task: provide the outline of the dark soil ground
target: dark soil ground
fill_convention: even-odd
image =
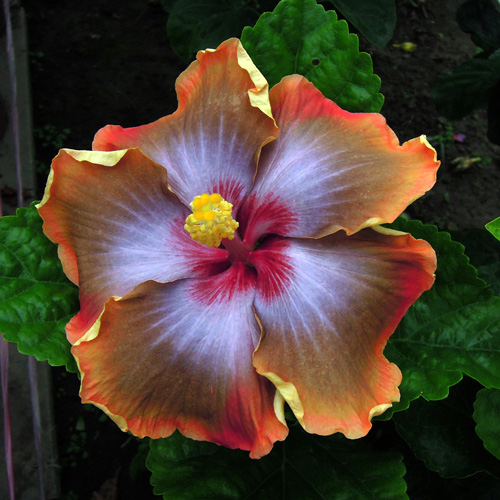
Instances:
[[[460,30],[455,20],[456,9],[465,1],[461,0],[428,0],[421,2],[399,2],[397,27],[392,41],[384,50],[373,50],[361,40],[361,47],[372,55],[374,70],[382,79],[381,92],[387,97],[382,112],[402,142],[425,133],[438,151],[442,164],[438,173],[438,180],[434,188],[425,196],[409,207],[408,211],[411,216],[424,222],[436,224],[440,229],[453,231],[482,227],[500,214],[500,147],[491,144],[486,137],[487,124],[485,110],[481,110],[458,121],[449,121],[438,115],[431,95],[433,82],[438,75],[446,73],[471,58],[477,48],[471,41],[469,36]],[[413,42],[418,46],[413,52],[408,53],[392,46],[405,42]],[[453,140],[453,134],[466,134],[464,143]],[[476,159],[469,168],[464,168],[468,159]]]
[[[94,133],[105,124],[112,123],[128,126],[145,124],[174,111],[176,107],[174,80],[186,66],[170,49],[165,28],[167,17],[158,0],[95,0],[91,2],[56,0],[22,0],[28,19],[35,131],[41,188],[51,159],[62,146],[78,149],[89,149]],[[432,82],[438,74],[449,71],[472,56],[476,47],[455,23],[455,12],[462,1],[454,0],[398,1],[398,24],[393,40],[385,49],[375,49],[361,39],[361,47],[372,55],[375,72],[382,78],[382,92],[386,98],[383,114],[402,141],[426,133],[439,146],[442,165],[436,187],[408,210],[410,215],[427,223],[436,223],[441,229],[456,230],[479,227],[500,215],[500,148],[492,146],[486,139],[485,113],[479,112],[460,121],[450,123],[436,113],[431,94]],[[139,446],[139,441],[122,433],[95,408],[82,407],[78,398],[78,382],[76,376],[54,369],[57,423],[62,480],[62,500],[104,500],[153,498],[143,460],[137,460],[131,473],[129,465]],[[459,170],[455,158],[479,158],[470,168]],[[418,45],[414,52],[406,52],[392,45],[409,41]],[[453,140],[452,133],[466,134],[464,143]]]

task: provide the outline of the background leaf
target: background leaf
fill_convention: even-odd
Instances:
[[[215,499],[220,500],[232,499],[263,500],[282,498],[289,500],[362,500],[366,499],[391,500],[406,499],[406,485],[403,479],[405,468],[399,453],[380,451],[374,452],[366,440],[351,441],[341,436],[319,437],[310,435],[295,425],[285,442],[276,444],[270,455],[258,460],[249,459],[247,451],[231,450],[209,443],[190,440],[177,433],[166,439],[151,440],[147,466],[152,472],[151,482],[154,486],[154,492],[169,500]]]
[[[469,0],[460,6],[457,12],[457,21],[461,29],[465,32],[471,34],[471,40],[489,54],[500,47],[500,5],[495,3],[490,0]]]
[[[449,397],[442,401],[428,402],[421,400],[415,401],[407,411],[397,413],[393,418],[398,432],[413,450],[417,457],[424,461],[428,468],[446,478],[457,477],[463,478],[481,471],[489,471],[500,472],[500,463],[493,458],[484,448],[475,431],[475,423],[472,417],[474,400],[479,385],[470,379],[464,379],[464,381],[452,388]]]
[[[478,435],[482,440],[486,449],[500,461],[500,390],[496,389],[484,389],[478,392],[476,401],[474,405],[474,419],[477,424],[476,431]]]
[[[395,0],[329,0],[361,33],[371,43],[379,48],[383,48],[391,40],[396,24],[396,7]]]
[[[491,235],[486,229],[474,228],[461,232],[453,233],[451,237],[464,245],[466,249],[472,265],[476,267],[479,277],[491,285],[492,289],[496,295],[500,296],[500,242]],[[499,240],[500,238],[500,218],[498,219],[499,231]]]
[[[33,203],[30,208],[19,208],[16,216],[7,216],[0,219],[0,331],[8,341],[17,343],[20,352],[34,356],[40,361],[46,360],[53,366],[65,365],[68,371],[76,372],[76,364],[70,352],[70,345],[66,338],[64,327],[71,317],[78,312],[78,288],[66,278],[57,255],[57,247],[45,237],[42,231],[42,221]]]
[[[494,220],[486,224],[486,229],[494,236],[499,240],[500,240],[500,217],[499,217]]]
[[[401,218],[390,226],[395,229],[409,232],[415,237],[427,240],[435,249],[438,259],[436,281],[432,289],[424,293],[418,301],[411,307],[390,339],[384,352],[385,356],[400,367],[404,378],[400,387],[401,400],[379,418],[387,420],[393,412],[407,408],[410,402],[421,396],[428,400],[438,400],[447,397],[450,386],[456,384],[466,374],[488,387],[500,387],[500,297],[494,297],[491,288],[477,276],[477,271],[469,262],[462,245],[453,241],[448,233],[440,232],[433,226],[426,226],[417,221],[407,221]]]
[[[438,76],[433,87],[433,96],[439,113],[450,119],[460,119],[477,108],[486,106],[492,96],[494,88],[500,81],[500,49],[487,58],[474,58],[455,68],[451,73]]]
[[[240,34],[244,26],[255,21],[257,14],[248,5],[249,1],[241,0],[183,0],[173,4],[167,23],[167,31],[170,42],[172,48],[181,59],[187,62],[191,61],[195,52],[209,47],[214,49],[224,40]]]
[[[310,81],[327,97],[345,109],[354,112],[379,112],[383,103],[383,96],[378,93],[380,86],[380,79],[374,74],[371,58],[367,53],[359,52],[358,36],[349,33],[347,24],[344,20],[338,21],[335,11],[327,11],[314,0],[282,0],[272,13],[264,13],[253,28],[245,27],[241,37],[242,43],[256,65],[266,78],[271,87],[280,81],[284,76],[297,73],[303,75]]]
[[[493,144],[500,144],[500,3],[493,0],[470,0],[459,7],[457,14],[457,21],[463,31],[471,34],[471,40],[483,49],[477,56],[456,68],[451,73],[437,77],[433,89],[433,95],[438,111],[449,119],[458,119],[468,114],[476,108],[487,107],[487,116],[488,122],[487,137]]]

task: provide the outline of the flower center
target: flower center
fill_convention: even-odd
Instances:
[[[190,234],[192,238],[200,243],[210,247],[219,247],[223,239],[233,240],[235,231],[239,227],[239,223],[232,218],[232,204],[224,200],[220,194],[216,193],[211,194],[203,193],[202,195],[196,196],[190,204],[193,213],[188,216],[184,227]]]

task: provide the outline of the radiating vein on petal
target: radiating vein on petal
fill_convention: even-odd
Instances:
[[[166,284],[146,282],[122,299],[108,301],[96,335],[89,343],[84,340],[72,348],[83,376],[81,392],[82,400],[104,408],[124,430],[129,430],[139,436],[164,437],[170,435],[176,428],[189,437],[200,440],[208,440],[228,447],[250,450],[251,456],[257,458],[268,453],[275,441],[286,438],[288,428],[276,418],[273,407],[275,388],[266,378],[257,375],[252,365],[252,354],[259,340],[260,332],[252,310],[255,285],[255,271],[240,263],[212,278],[182,280]]]
[[[366,229],[349,237],[342,232],[316,240],[306,239],[270,239],[251,255],[258,276],[255,310],[263,329],[262,339],[254,356],[254,365],[258,372],[273,382],[294,410],[301,424],[310,432],[325,435],[340,431],[351,439],[365,435],[371,427],[370,419],[399,399],[400,370],[382,355],[385,344],[409,306],[433,284],[436,265],[435,253],[427,242],[413,239],[411,235]],[[282,276],[277,287],[272,273]]]
[[[196,196],[206,192],[218,192],[238,209],[242,197],[250,190],[255,172],[257,159],[262,146],[277,136],[278,131],[271,115],[267,82],[250,60],[238,39],[230,39],[220,45],[218,49],[199,52],[196,60],[179,77],[176,83],[179,105],[176,112],[147,125],[126,129],[116,126],[108,126],[100,130],[95,137],[93,148],[99,150],[113,150],[134,147],[140,148],[146,155],[167,168],[172,189],[186,205]]]
[[[62,150],[53,161],[50,180],[39,208],[40,214],[44,220],[44,232],[54,242],[59,244],[59,254],[68,277],[80,286],[81,312],[67,326],[68,339],[73,343],[95,322],[106,300],[112,296],[123,296],[145,280],[170,281],[191,276],[208,275],[221,268],[227,260],[227,251],[202,246],[192,240],[183,228],[189,210],[168,190],[166,170],[136,150],[113,152],[82,152]]]
[[[302,76],[293,75],[285,78],[269,92],[273,114],[280,129],[279,137],[263,149],[252,195],[242,208],[240,218],[249,229],[245,236],[248,241],[255,241],[265,232],[296,237],[320,237],[342,229],[351,234],[365,227],[393,221],[410,204],[433,186],[439,164],[436,160],[436,154],[423,135],[401,145],[381,115],[373,113],[348,113],[326,98]],[[269,213],[277,203],[281,207],[280,212],[269,217]]]

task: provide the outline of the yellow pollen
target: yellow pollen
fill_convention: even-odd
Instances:
[[[192,205],[193,205],[193,209],[200,210],[204,205],[203,200],[202,202],[201,197],[197,197],[193,200]]]
[[[205,193],[195,197],[190,205],[193,213],[186,218],[185,230],[189,232],[192,238],[200,243],[210,247],[216,247],[220,246],[222,240],[226,238],[230,240],[234,239],[234,232],[239,227],[239,223],[232,218],[232,204],[224,200],[220,194],[216,193],[210,194]]]

